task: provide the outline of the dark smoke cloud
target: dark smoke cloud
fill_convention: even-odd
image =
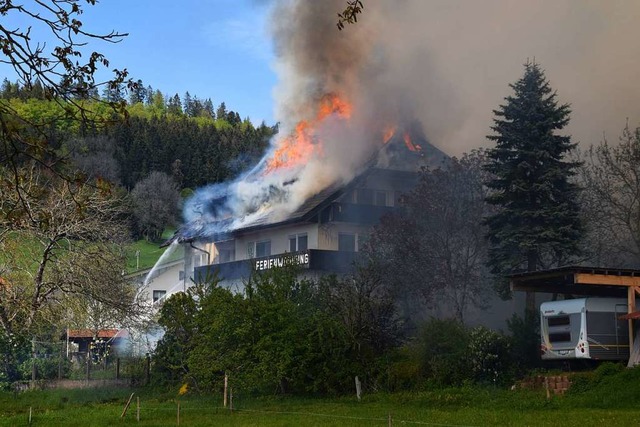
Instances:
[[[488,144],[485,138],[491,124],[492,112],[510,92],[508,85],[522,76],[524,62],[534,58],[545,70],[561,101],[572,104],[572,120],[568,132],[583,144],[597,143],[605,133],[615,140],[628,117],[633,125],[640,122],[640,86],[636,81],[640,68],[640,3],[636,0],[605,1],[577,0],[542,0],[534,2],[498,0],[410,0],[398,1],[366,0],[364,11],[357,24],[348,26],[342,31],[335,30],[336,14],[346,3],[341,1],[280,1],[276,6],[273,21],[281,83],[277,90],[279,119],[285,121],[307,105],[303,100],[319,90],[340,90],[347,93],[365,117],[414,116],[421,120],[431,141],[450,155]]]

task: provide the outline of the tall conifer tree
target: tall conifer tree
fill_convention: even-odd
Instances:
[[[558,104],[557,97],[539,65],[534,62],[526,62],[524,76],[511,86],[515,93],[505,98],[506,102],[494,111],[493,135],[487,137],[497,145],[488,152],[489,161],[484,168],[494,176],[485,184],[492,190],[486,202],[498,206],[497,213],[487,218],[488,235],[490,243],[489,264],[491,271],[499,277],[517,271],[530,271],[559,266],[571,261],[577,255],[582,226],[579,218],[578,187],[571,179],[580,163],[565,160],[566,155],[576,146],[569,137],[556,134],[568,124],[571,110],[568,104]],[[505,280],[500,280],[497,289],[503,297],[509,297],[509,289]],[[534,304],[533,295],[528,295],[527,306],[532,310]]]

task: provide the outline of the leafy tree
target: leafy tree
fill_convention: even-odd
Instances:
[[[591,252],[591,262],[600,265],[636,267],[640,266],[640,128],[631,129],[628,125],[624,128],[618,145],[611,145],[605,140],[588,151],[581,177],[585,188],[583,200],[586,212],[584,216],[588,231],[587,251]]]
[[[7,171],[6,167],[0,168],[0,234],[0,277],[3,283],[0,289],[0,331],[8,339],[17,342],[45,328],[58,327],[68,323],[69,317],[87,316],[81,309],[85,305],[75,303],[80,300],[98,302],[111,309],[114,317],[121,320],[137,315],[137,307],[132,289],[122,275],[126,260],[118,245],[126,241],[128,232],[122,221],[124,212],[122,200],[105,187],[98,187],[80,182],[67,182],[48,170],[33,166],[20,168],[17,172],[25,191],[19,194],[13,190],[16,171]],[[17,361],[11,360],[7,365],[15,365]],[[27,200],[18,199],[27,196]]]
[[[381,367],[380,363],[384,355],[396,347],[400,343],[402,323],[399,318],[394,297],[384,280],[385,276],[381,274],[377,266],[368,265],[359,267],[353,276],[340,279],[330,276],[319,281],[319,295],[323,311],[338,321],[344,330],[348,352],[347,356],[348,364],[345,370],[352,376],[358,375],[371,389],[376,388],[376,383]]]
[[[116,147],[115,141],[104,136],[96,136],[98,137],[76,138],[66,142],[65,147],[69,152],[70,157],[73,164],[77,169],[85,173],[87,177],[93,180],[101,180],[115,184],[119,184],[120,167],[114,156]]]
[[[469,379],[470,363],[468,356],[469,332],[460,321],[453,319],[439,319],[433,318],[420,326],[417,338],[414,344],[417,348],[420,359],[421,375],[441,385],[459,385]]]
[[[375,228],[365,249],[371,260],[386,276],[385,280],[395,288],[395,293],[407,314],[419,307],[415,307],[417,300],[430,304],[445,304],[453,309],[456,319],[462,322],[469,306],[481,306],[488,296],[487,287],[489,276],[485,264],[487,257],[487,243],[484,235],[486,231],[483,220],[490,211],[490,207],[485,203],[486,191],[483,183],[486,173],[481,169],[485,159],[483,151],[475,151],[434,170],[423,170],[416,188],[402,198],[403,211],[385,218]]]
[[[514,271],[523,270],[531,271],[565,264],[579,253],[579,244],[583,228],[580,220],[578,199],[579,188],[573,180],[579,163],[564,159],[575,146],[570,137],[556,134],[569,123],[570,108],[568,104],[558,105],[556,93],[552,90],[539,65],[527,61],[523,77],[510,86],[514,91],[494,113],[493,134],[487,137],[497,145],[488,151],[488,161],[484,169],[493,176],[485,182],[491,191],[486,201],[500,209],[487,219],[488,233],[490,243],[489,264],[492,273],[500,277]],[[498,280],[497,289],[504,298],[509,297],[510,292],[505,280]],[[533,309],[533,294],[529,294],[527,307]]]
[[[23,178],[23,165],[34,161],[70,182],[74,180],[73,171],[65,168],[58,154],[55,133],[59,124],[73,122],[83,127],[99,127],[105,123],[101,114],[96,121],[95,104],[83,102],[94,95],[98,86],[114,90],[124,85],[129,89],[135,87],[135,83],[129,79],[127,70],[113,69],[113,78],[103,82],[96,80],[96,74],[101,68],[109,66],[109,62],[103,54],[89,49],[91,42],[117,43],[127,35],[119,32],[100,33],[93,32],[81,22],[83,10],[96,2],[92,0],[84,4],[76,0],[43,0],[26,4],[19,4],[7,1],[0,4],[0,14],[14,18],[20,25],[0,23],[0,41],[2,62],[12,67],[19,84],[29,92],[40,91],[60,107],[58,115],[28,119],[9,102],[0,102],[0,164],[9,166],[3,173],[13,173],[11,180],[15,185],[10,191],[18,194],[13,198],[24,205],[12,213],[21,212],[31,219],[37,215],[30,213],[34,206],[26,203],[38,198],[37,194],[27,194],[27,182]],[[126,113],[124,102],[114,101],[101,106],[107,106],[117,117]],[[55,41],[50,44],[44,43],[38,34],[46,34]]]
[[[175,384],[191,376],[188,362],[197,332],[196,326],[198,305],[191,291],[187,293],[177,293],[170,296],[163,304],[161,308],[158,323],[164,330],[164,334],[156,348],[154,358],[154,378],[159,378],[168,383]]]
[[[148,177],[138,182],[131,193],[133,204],[133,213],[136,220],[137,227],[141,235],[148,239],[155,240],[159,239],[162,233],[167,226],[175,224],[180,201],[180,194],[176,184],[171,177],[162,172],[152,172]]]
[[[338,17],[337,26],[339,30],[343,30],[345,28],[345,24],[353,24],[357,22],[358,15],[361,14],[364,7],[362,0],[347,0],[345,8],[342,12],[338,13]]]

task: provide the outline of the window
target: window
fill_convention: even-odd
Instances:
[[[255,255],[255,242],[248,242],[247,247],[247,254],[249,258],[253,258]]]
[[[369,205],[373,205],[374,198],[374,194],[373,190],[369,189],[363,189],[358,189],[358,198],[357,203],[360,204]]]
[[[220,250],[219,251],[219,262],[222,263],[230,262],[234,261],[235,255],[235,250],[233,249],[222,249]]]
[[[375,205],[380,206],[387,206],[387,195],[385,191],[376,191],[375,194]]]
[[[154,303],[166,296],[166,291],[164,290],[154,290],[153,293],[153,301]]]
[[[270,256],[271,254],[271,244],[270,240],[266,240],[268,241],[257,242],[256,245],[255,254],[256,252],[256,257],[261,257]]]
[[[184,280],[185,276],[185,272],[183,271],[179,271],[179,280]]]
[[[571,336],[570,332],[559,332],[557,333],[549,333],[549,342],[553,343],[556,342],[570,342],[571,340]]]
[[[356,250],[356,238],[355,234],[347,233],[338,233],[338,251],[355,252]]]
[[[302,234],[289,236],[289,252],[303,251],[308,249],[308,238],[306,233]]]
[[[550,327],[557,326],[569,325],[570,324],[570,320],[569,316],[559,316],[555,317],[549,317],[548,320],[548,324]]]

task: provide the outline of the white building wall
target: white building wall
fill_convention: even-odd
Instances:
[[[271,255],[281,254],[289,251],[289,236],[307,233],[307,239],[308,249],[319,249],[318,242],[318,224],[297,224],[289,227],[283,227],[247,234],[236,238],[235,243],[235,261],[245,260],[251,258],[248,248],[257,242],[270,240],[271,244]],[[253,256],[255,258],[255,251]]]
[[[164,291],[166,297],[176,292],[183,291],[184,283],[182,276],[184,269],[184,261],[177,261],[156,269],[145,285],[144,282],[148,275],[149,271],[142,272],[135,280],[143,287],[140,289],[141,295],[145,301],[152,303],[154,291]]]

